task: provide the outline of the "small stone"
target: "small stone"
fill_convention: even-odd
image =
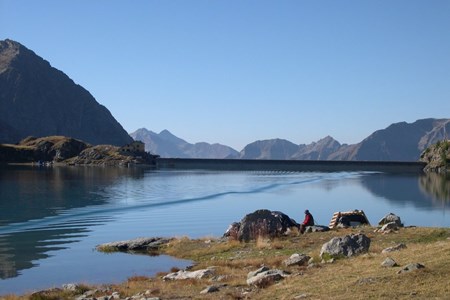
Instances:
[[[294,254],[292,254],[289,258],[284,261],[285,266],[291,266],[296,265],[301,266],[306,265],[311,258],[311,257],[304,254],[300,254],[296,253]]]
[[[409,272],[420,269],[425,268],[425,266],[419,263],[412,263],[407,265],[397,272],[397,274],[401,274],[404,273]]]
[[[405,244],[401,243],[399,244],[398,244],[394,246],[386,248],[383,251],[382,249],[382,253],[388,253],[392,252],[399,251],[402,249],[403,249],[407,248]]]
[[[62,285],[62,289],[68,291],[76,291],[76,290],[78,287],[79,286],[73,283],[68,283],[70,284],[64,284]]]
[[[200,294],[206,294],[216,292],[220,291],[218,290],[220,289],[216,286],[208,286],[208,287],[201,291]]]
[[[392,259],[393,258],[388,257],[381,263],[382,268],[383,267],[394,267],[399,265]]]
[[[308,297],[309,296],[305,293],[303,294],[301,294],[294,297],[294,299],[303,299]]]

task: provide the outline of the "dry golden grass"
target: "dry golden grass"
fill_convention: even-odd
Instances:
[[[118,291],[123,298],[141,293],[149,297],[157,297],[165,299],[294,299],[299,296],[305,299],[449,299],[450,291],[450,229],[426,228],[403,228],[397,233],[386,234],[374,233],[371,227],[360,229],[344,229],[322,233],[312,233],[299,236],[293,235],[283,238],[271,240],[263,239],[248,243],[241,243],[234,241],[226,241],[209,238],[194,240],[183,238],[175,239],[162,251],[167,254],[195,261],[194,270],[206,268],[211,266],[215,267],[217,277],[197,280],[163,281],[161,277],[166,274],[159,274],[153,278],[141,277],[132,277],[122,284],[111,286],[113,290]],[[321,264],[319,254],[321,246],[335,236],[342,236],[361,231],[371,238],[371,245],[369,253],[347,259],[340,259],[332,263]],[[285,270],[293,275],[274,285],[261,289],[247,286],[246,281],[248,273],[257,269],[262,265]],[[402,267],[384,268],[380,264],[388,255],[380,253],[383,249],[402,242],[408,245],[406,249],[389,254],[401,267],[411,263],[419,263],[426,265],[424,269],[404,274],[396,274]],[[283,261],[294,253],[304,253],[314,258],[316,265],[308,268],[303,266],[285,267]],[[212,284],[223,285],[217,293],[204,295],[199,292]],[[11,300],[30,298],[12,296],[4,299]]]

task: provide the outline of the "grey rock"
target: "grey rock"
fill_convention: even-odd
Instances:
[[[398,265],[392,258],[388,257],[381,263],[382,268],[383,267],[387,267],[388,268],[398,266]]]
[[[392,252],[399,251],[402,249],[403,249],[407,248],[405,244],[401,243],[399,244],[398,244],[394,246],[386,248],[382,250],[382,253],[388,253]]]
[[[313,226],[308,226],[305,228],[305,232],[307,233],[316,232],[323,232],[328,231],[330,230],[328,226],[319,225],[315,225]]]
[[[284,264],[287,266],[299,265],[300,266],[307,265],[311,257],[304,254],[300,254],[297,253],[293,254],[289,257],[289,258],[284,261]]]
[[[262,267],[254,271],[248,273],[247,278],[248,279],[254,277],[259,274],[266,271],[271,270],[268,267],[264,266],[262,266]]]
[[[320,255],[322,258],[326,254],[332,257],[338,258],[341,256],[351,257],[351,256],[367,252],[370,246],[371,240],[366,235],[362,234],[353,234],[342,237],[336,237],[332,239],[328,242],[323,245],[321,249]]]
[[[63,284],[62,287],[63,290],[72,291],[76,291],[78,287],[78,285],[73,283],[68,283],[70,284]]]
[[[392,213],[389,213],[380,220],[378,224],[381,226],[382,226],[389,223],[394,223],[399,227],[403,227],[403,225],[400,217]]]
[[[263,288],[273,284],[274,283],[284,279],[285,277],[289,276],[289,274],[281,270],[275,269],[271,269],[261,272],[258,273],[254,276],[248,276],[247,283],[248,285],[252,285],[261,288]]]
[[[163,280],[174,280],[195,279],[200,279],[204,278],[208,276],[214,275],[214,268],[206,268],[208,269],[203,269],[195,271],[187,271],[181,270],[177,272],[167,274],[167,275],[163,277]]]
[[[399,230],[399,226],[394,222],[384,224],[379,230],[376,231],[383,233],[390,233],[390,232]]]
[[[168,243],[173,239],[158,237],[151,237],[149,238],[140,238],[129,240],[113,242],[103,244],[96,246],[97,250],[102,251],[102,249],[106,249],[109,251],[113,250],[118,251],[140,251],[157,250],[163,245]]]
[[[419,263],[412,263],[407,265],[397,272],[397,274],[400,274],[409,272],[424,268],[425,268],[425,266]]]
[[[233,223],[224,235],[224,237],[233,238],[242,241],[246,241],[255,240],[261,237],[271,238],[283,236],[289,232],[292,227],[298,227],[299,225],[292,219],[283,213],[276,211],[272,211],[265,209],[261,209],[245,216],[240,223]]]

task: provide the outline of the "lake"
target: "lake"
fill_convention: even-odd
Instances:
[[[42,168],[25,166],[0,167],[0,295],[11,293],[21,293],[59,286],[65,283],[110,283],[119,282],[136,275],[150,276],[173,267],[184,268],[192,263],[166,256],[153,257],[118,253],[105,254],[95,251],[95,246],[101,243],[143,237],[161,236],[220,237],[232,222],[241,220],[246,214],[262,208],[281,211],[300,223],[303,219],[303,211],[309,208],[318,224],[328,225],[334,212],[363,209],[373,226],[387,213],[392,212],[400,216],[405,225],[450,227],[450,177],[433,174],[425,175],[372,173],[368,172],[347,172],[325,173],[302,172],[248,171],[155,170],[139,168],[65,167]]]

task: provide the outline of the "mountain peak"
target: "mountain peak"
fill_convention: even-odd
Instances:
[[[0,132],[0,142],[14,143],[30,135],[37,137],[59,135],[68,136],[82,140],[92,144],[111,144],[121,146],[132,141],[126,132],[105,107],[99,104],[89,92],[82,87],[76,84],[63,72],[51,66],[49,62],[19,43],[8,39],[0,42],[0,85],[2,89],[0,96],[0,123],[10,128],[9,133],[14,132],[13,136]]]

